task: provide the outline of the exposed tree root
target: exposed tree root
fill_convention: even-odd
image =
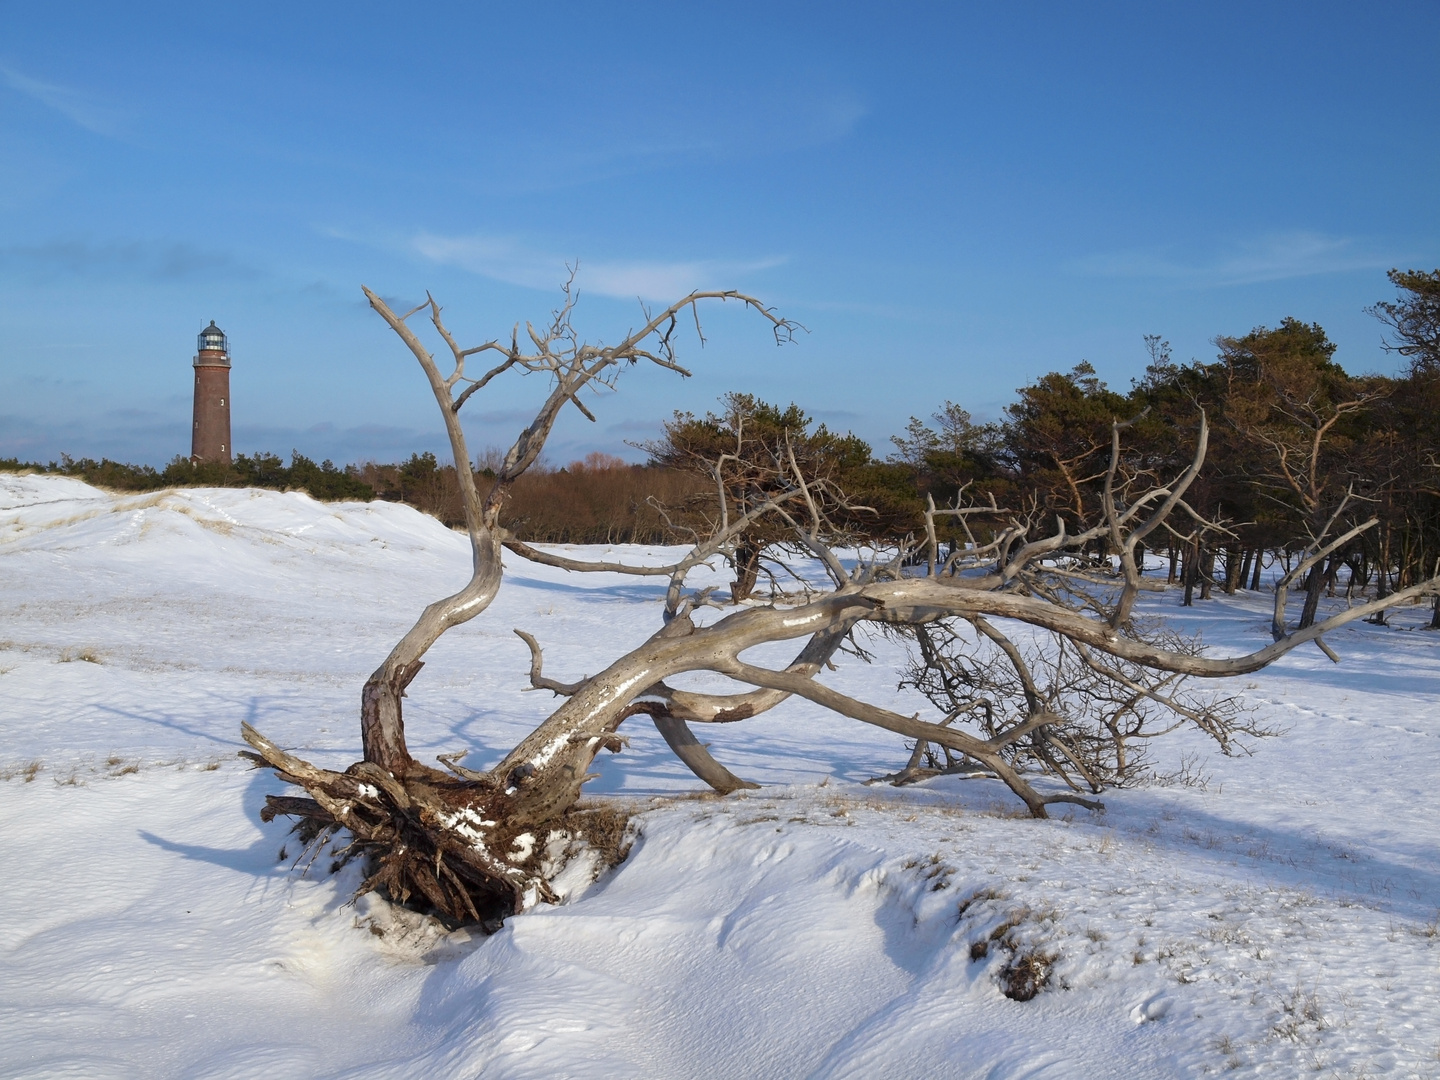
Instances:
[[[544,823],[518,820],[503,809],[508,799],[488,781],[450,776],[417,764],[401,781],[368,761],[356,763],[342,773],[320,769],[280,749],[248,725],[242,725],[242,735],[257,753],[244,755],[276,771],[279,778],[304,789],[310,798],[269,795],[260,816],[267,822],[279,815],[294,817],[298,838],[315,850],[341,828],[352,837],[341,858],[365,857],[366,875],[356,894],[378,891],[390,901],[438,918],[450,926],[475,925],[494,933],[505,918],[539,901],[554,901],[542,865],[548,843],[558,833],[587,842],[606,867],[625,858],[628,815],[621,809],[595,805],[574,807],[557,820]]]

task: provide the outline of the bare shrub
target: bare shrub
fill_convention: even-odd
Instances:
[[[1148,742],[1188,723],[1213,738],[1223,753],[1234,753],[1237,737],[1272,734],[1234,695],[1198,689],[1193,679],[1177,672],[1157,671],[1140,662],[1108,656],[1058,633],[1040,632],[1016,641],[983,616],[944,620],[909,628],[910,659],[903,671],[901,685],[916,688],[945,716],[945,724],[973,730],[979,738],[992,739],[1041,711],[1056,719],[1004,748],[1004,758],[1020,769],[1036,769],[1058,777],[1075,790],[1127,785],[1149,775]],[[1134,619],[1116,631],[1129,640],[1179,656],[1200,656],[1204,650],[1198,638],[1183,636],[1159,621]],[[979,763],[944,746],[918,746],[902,782],[912,782],[938,773],[973,771]],[[1079,606],[1073,581],[1050,582],[1052,595]]]

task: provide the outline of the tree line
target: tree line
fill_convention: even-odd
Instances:
[[[1114,421],[1125,423],[1128,473],[1159,479],[1184,468],[1202,410],[1209,421],[1210,453],[1185,502],[1193,528],[1172,527],[1150,543],[1168,559],[1168,580],[1185,588],[1185,600],[1260,586],[1266,564],[1294,559],[1322,529],[1378,521],[1307,575],[1302,626],[1311,623],[1323,591],[1373,589],[1380,597],[1435,574],[1440,555],[1440,271],[1390,271],[1397,296],[1368,310],[1385,325],[1384,347],[1406,361],[1397,376],[1347,374],[1321,326],[1291,319],[1238,336],[1218,336],[1215,360],[1178,364],[1160,336],[1145,337],[1150,363],[1126,391],[1110,388],[1087,361],[1021,387],[1000,421],[976,424],[962,405],[947,400],[928,418],[914,418],[881,457],[863,439],[815,423],[798,404],[779,406],[739,392],[725,395],[717,412],[674,414],[657,439],[638,445],[648,459],[638,466],[599,452],[561,468],[531,468],[508,490],[507,527],[522,542],[666,544],[682,538],[713,510],[717,481],[737,516],[790,474],[781,458],[792,455],[803,473],[845,495],[842,521],[857,542],[896,544],[923,531],[927,506],[954,509],[986,500],[1009,513],[1042,514],[1076,529],[1100,510]],[[198,485],[303,489],[319,499],[401,500],[458,527],[464,520],[456,469],[426,452],[399,463],[319,464],[295,451],[288,466],[275,454],[240,455],[228,466],[175,459],[163,469],[67,457],[47,465],[0,459],[0,467],[64,474],[123,491]],[[760,554],[787,526],[768,518],[737,547],[737,578],[743,595],[761,573]],[[1004,520],[939,516],[936,539],[950,547],[986,539]],[[493,478],[501,461],[492,452],[475,461],[476,474]]]
[[[120,491],[146,491],[177,487],[256,487],[280,490],[305,490],[320,501],[369,500],[377,497],[374,488],[358,477],[356,466],[338,467],[328,460],[318,463],[294,450],[288,467],[281,456],[266,452],[237,455],[232,463],[193,463],[187,457],[177,455],[163,468],[84,457],[78,459],[62,454],[60,460],[44,464],[0,457],[0,471],[41,473],[74,477],[103,488]]]
[[[1002,422],[975,426],[963,409],[949,402],[927,422],[915,419],[895,444],[918,493],[954,506],[972,491],[992,491],[1001,502],[1040,508],[1076,527],[1100,509],[1114,420],[1126,423],[1126,454],[1138,475],[1174,475],[1184,463],[1202,409],[1211,424],[1206,467],[1186,496],[1194,528],[1171,528],[1159,541],[1169,558],[1169,579],[1185,584],[1187,604],[1197,588],[1204,598],[1214,589],[1259,588],[1266,560],[1290,561],[1326,529],[1341,534],[1374,518],[1379,523],[1336,550],[1307,576],[1301,627],[1312,624],[1322,590],[1372,587],[1379,597],[1435,575],[1440,564],[1440,272],[1391,271],[1398,297],[1368,309],[1388,327],[1383,346],[1407,361],[1399,376],[1349,375],[1334,359],[1335,347],[1320,326],[1286,318],[1278,326],[1215,339],[1217,359],[1178,365],[1160,337],[1145,338],[1151,358],[1144,375],[1125,393],[1110,389],[1084,361],[1067,373],[1052,373],[1021,389]]]

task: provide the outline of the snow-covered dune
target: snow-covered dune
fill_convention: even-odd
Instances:
[[[1343,666],[1307,649],[1234,689],[1286,732],[1228,760],[1185,733],[1156,748],[1169,769],[1189,754],[1206,783],[1109,792],[1107,812],[1034,822],[993,782],[944,780],[901,791],[859,783],[904,762],[902,741],[793,702],[755,720],[705,732],[722,762],[766,787],[731,799],[677,798],[699,787],[649,727],[636,723],[627,753],[600,761],[595,790],[642,810],[630,859],[594,885],[576,873],[567,902],[520,915],[490,940],[448,935],[374,900],[348,905],[357,867],[291,869],[298,851],[281,824],[261,825],[257,809],[283,785],[235,759],[241,720],[318,761],[342,767],[357,756],[359,687],[424,604],[465,582],[470,555],[464,537],[402,505],[318,503],[299,493],[201,489],[117,496],[66,478],[0,475],[0,846],[8,902],[0,931],[0,1076],[201,1077],[714,1077],[1151,1077],[1205,1075],[1440,1076],[1440,826],[1434,793],[1440,758],[1440,636],[1415,629],[1429,612],[1402,611],[1388,628],[1353,624],[1331,639]],[[525,691],[528,655],[513,626],[537,634],[556,678],[589,674],[657,627],[663,585],[639,578],[584,577],[519,562],[490,612],[441,639],[406,701],[411,748],[422,757],[469,747],[471,767],[488,766],[550,710],[550,695]],[[1163,593],[1147,602],[1231,651],[1266,640],[1264,597],[1227,598],[1183,612]],[[894,686],[894,645],[876,640],[877,665],[848,660],[833,678],[892,708],[922,707]],[[1028,1002],[1002,994],[1026,958],[1049,972],[1049,986]],[[665,558],[659,548],[624,550],[630,560]]]

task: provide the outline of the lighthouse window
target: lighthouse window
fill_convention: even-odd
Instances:
[[[221,444],[220,447],[220,451],[223,452],[225,451],[225,444]]]
[[[222,408],[225,404],[225,400],[224,398],[220,398],[219,403]]]

